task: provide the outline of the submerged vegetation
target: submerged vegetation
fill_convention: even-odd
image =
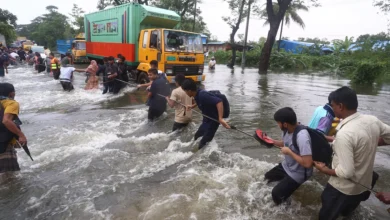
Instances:
[[[272,52],[270,62],[270,69],[273,71],[324,71],[344,76],[350,78],[354,84],[371,84],[384,77],[390,78],[390,44],[382,48],[373,49],[373,45],[379,41],[386,41],[390,38],[382,33],[377,35],[369,36],[364,35],[358,38],[364,42],[354,42],[360,49],[353,52],[344,49],[343,42],[344,41],[337,40],[337,46],[333,54],[323,55],[320,50],[320,46],[316,44],[308,50],[304,50],[299,54],[295,54],[282,50],[278,53],[276,44]],[[262,45],[261,43],[251,44],[255,47],[246,54],[246,65],[253,67],[258,66]],[[229,62],[231,58],[231,51],[218,51],[213,54],[219,64],[225,64]],[[241,58],[242,54],[238,51],[236,63],[241,63]],[[349,37],[344,43],[351,45]],[[375,39],[379,35],[384,37],[381,39]]]

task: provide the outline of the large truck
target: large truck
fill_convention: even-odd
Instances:
[[[180,22],[180,16],[176,13],[172,11],[144,5],[136,3],[129,3],[108,9],[85,15],[86,50],[88,58],[101,60],[105,57],[112,56],[116,57],[119,54],[124,55],[132,77],[137,83],[143,83],[148,82],[147,72],[150,67],[150,60],[157,60],[159,64],[158,69],[167,74],[167,80],[173,84],[175,75],[180,73],[198,82],[205,80],[204,69],[204,61],[202,39],[200,34],[182,31],[174,29]]]
[[[88,63],[89,61],[86,55],[86,50],[85,35],[84,33],[80,33],[74,38],[76,39],[62,40],[57,40],[57,50],[60,55],[61,53],[61,56],[65,56],[68,52],[72,54],[72,58],[74,63]]]

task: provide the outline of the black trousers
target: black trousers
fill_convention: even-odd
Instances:
[[[63,88],[65,91],[69,91],[69,92],[73,90],[74,88],[71,82],[61,81],[61,84]]]
[[[206,121],[208,122],[203,122],[195,134],[194,138],[195,138],[196,141],[199,137],[202,137],[201,141],[200,141],[198,149],[200,149],[202,148],[209,142],[213,139],[215,134],[218,129],[219,125],[219,123],[212,121]]]
[[[291,196],[295,190],[297,190],[301,184],[298,183],[287,174],[284,169],[281,163],[280,163],[265,174],[265,179],[268,180],[268,184],[270,182],[277,181],[281,181],[273,188],[272,193],[272,197],[274,202],[278,205],[280,204]]]
[[[165,111],[165,109],[157,109],[149,107],[148,114],[148,118],[151,122],[152,121],[157,118],[161,116]]]
[[[56,80],[58,80],[60,75],[60,70],[58,69],[54,70],[53,71],[53,78]]]
[[[339,215],[346,216],[350,215],[359,205],[363,201],[367,200],[370,196],[370,192],[366,191],[360,194],[356,195],[347,195],[339,191],[329,184],[327,184],[321,196],[322,204],[319,215],[319,220],[333,220],[337,219]],[[379,175],[375,172],[373,172],[372,184],[371,187],[373,188],[375,184],[379,177]]]
[[[189,123],[182,123],[174,122],[173,126],[172,131],[175,131],[183,128],[189,125],[187,124]]]

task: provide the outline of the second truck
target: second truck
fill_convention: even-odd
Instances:
[[[121,55],[125,56],[127,65],[128,65],[133,79],[140,83],[148,82],[147,72],[150,67],[150,60],[157,60],[159,64],[159,69],[167,74],[167,78],[169,82],[173,83],[176,74],[184,74],[186,78],[190,78],[197,82],[205,81],[205,75],[203,74],[204,66],[204,60],[202,40],[200,34],[173,29],[180,23],[180,16],[176,13],[172,11],[148,6],[135,3],[130,3],[86,15],[85,16],[86,52],[88,58],[101,60],[104,57]]]

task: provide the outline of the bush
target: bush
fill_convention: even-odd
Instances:
[[[385,66],[384,63],[373,63],[365,61],[364,61],[360,63],[359,64],[355,71],[353,76],[352,77],[352,82],[356,84],[370,84],[374,83],[376,79],[380,76]]]

